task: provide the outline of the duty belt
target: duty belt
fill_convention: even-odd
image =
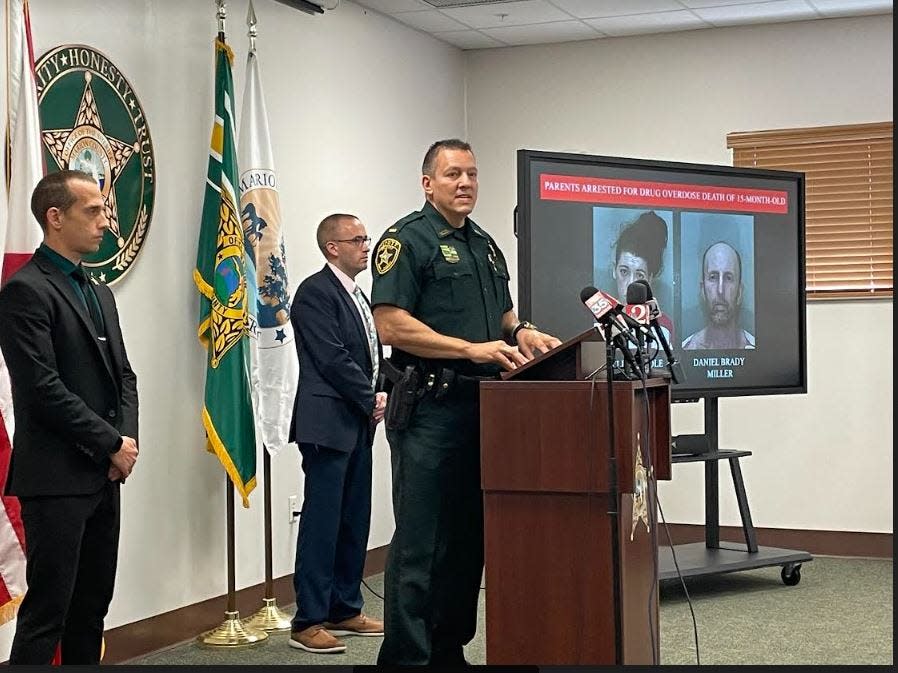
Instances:
[[[411,365],[422,379],[416,392],[418,398],[432,392],[434,400],[440,400],[452,394],[457,394],[461,395],[475,392],[480,381],[487,380],[497,380],[499,376],[473,376],[457,373],[454,369],[443,367],[428,372],[420,363],[416,365]],[[384,359],[382,369],[386,378],[395,385],[407,377],[407,372],[399,369],[388,359]]]

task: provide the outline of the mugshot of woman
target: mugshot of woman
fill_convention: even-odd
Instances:
[[[653,211],[645,211],[623,227],[615,243],[615,251],[612,275],[617,285],[617,295],[621,301],[625,301],[628,285],[637,280],[645,280],[653,287],[662,270],[664,251],[668,242],[668,231],[666,222]],[[672,320],[663,311],[658,318],[659,325],[667,332],[665,336],[669,343],[673,343],[674,329]]]

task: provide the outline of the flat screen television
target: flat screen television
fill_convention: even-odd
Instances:
[[[595,287],[626,303],[626,289],[635,279],[647,280],[662,312],[658,320],[683,371],[683,379],[672,386],[673,399],[681,401],[710,397],[807,393],[804,239],[804,173],[525,150],[519,150],[516,231],[518,238],[518,313],[564,341],[590,328],[595,320],[580,299],[583,289]],[[656,353],[652,365],[665,366],[663,351]]]

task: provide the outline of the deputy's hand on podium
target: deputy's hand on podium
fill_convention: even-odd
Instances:
[[[476,363],[496,363],[508,370],[513,370],[522,365],[532,358],[521,353],[518,347],[509,345],[503,340],[486,342],[471,343],[467,349],[466,357]]]
[[[563,343],[557,338],[534,329],[519,329],[516,337],[517,343],[521,353],[529,360],[533,359],[537,355],[548,351]]]

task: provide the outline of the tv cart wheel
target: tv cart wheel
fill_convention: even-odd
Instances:
[[[783,566],[781,573],[781,577],[784,584],[788,586],[795,586],[800,582],[801,576],[800,569],[802,564],[791,564],[791,563]]]

